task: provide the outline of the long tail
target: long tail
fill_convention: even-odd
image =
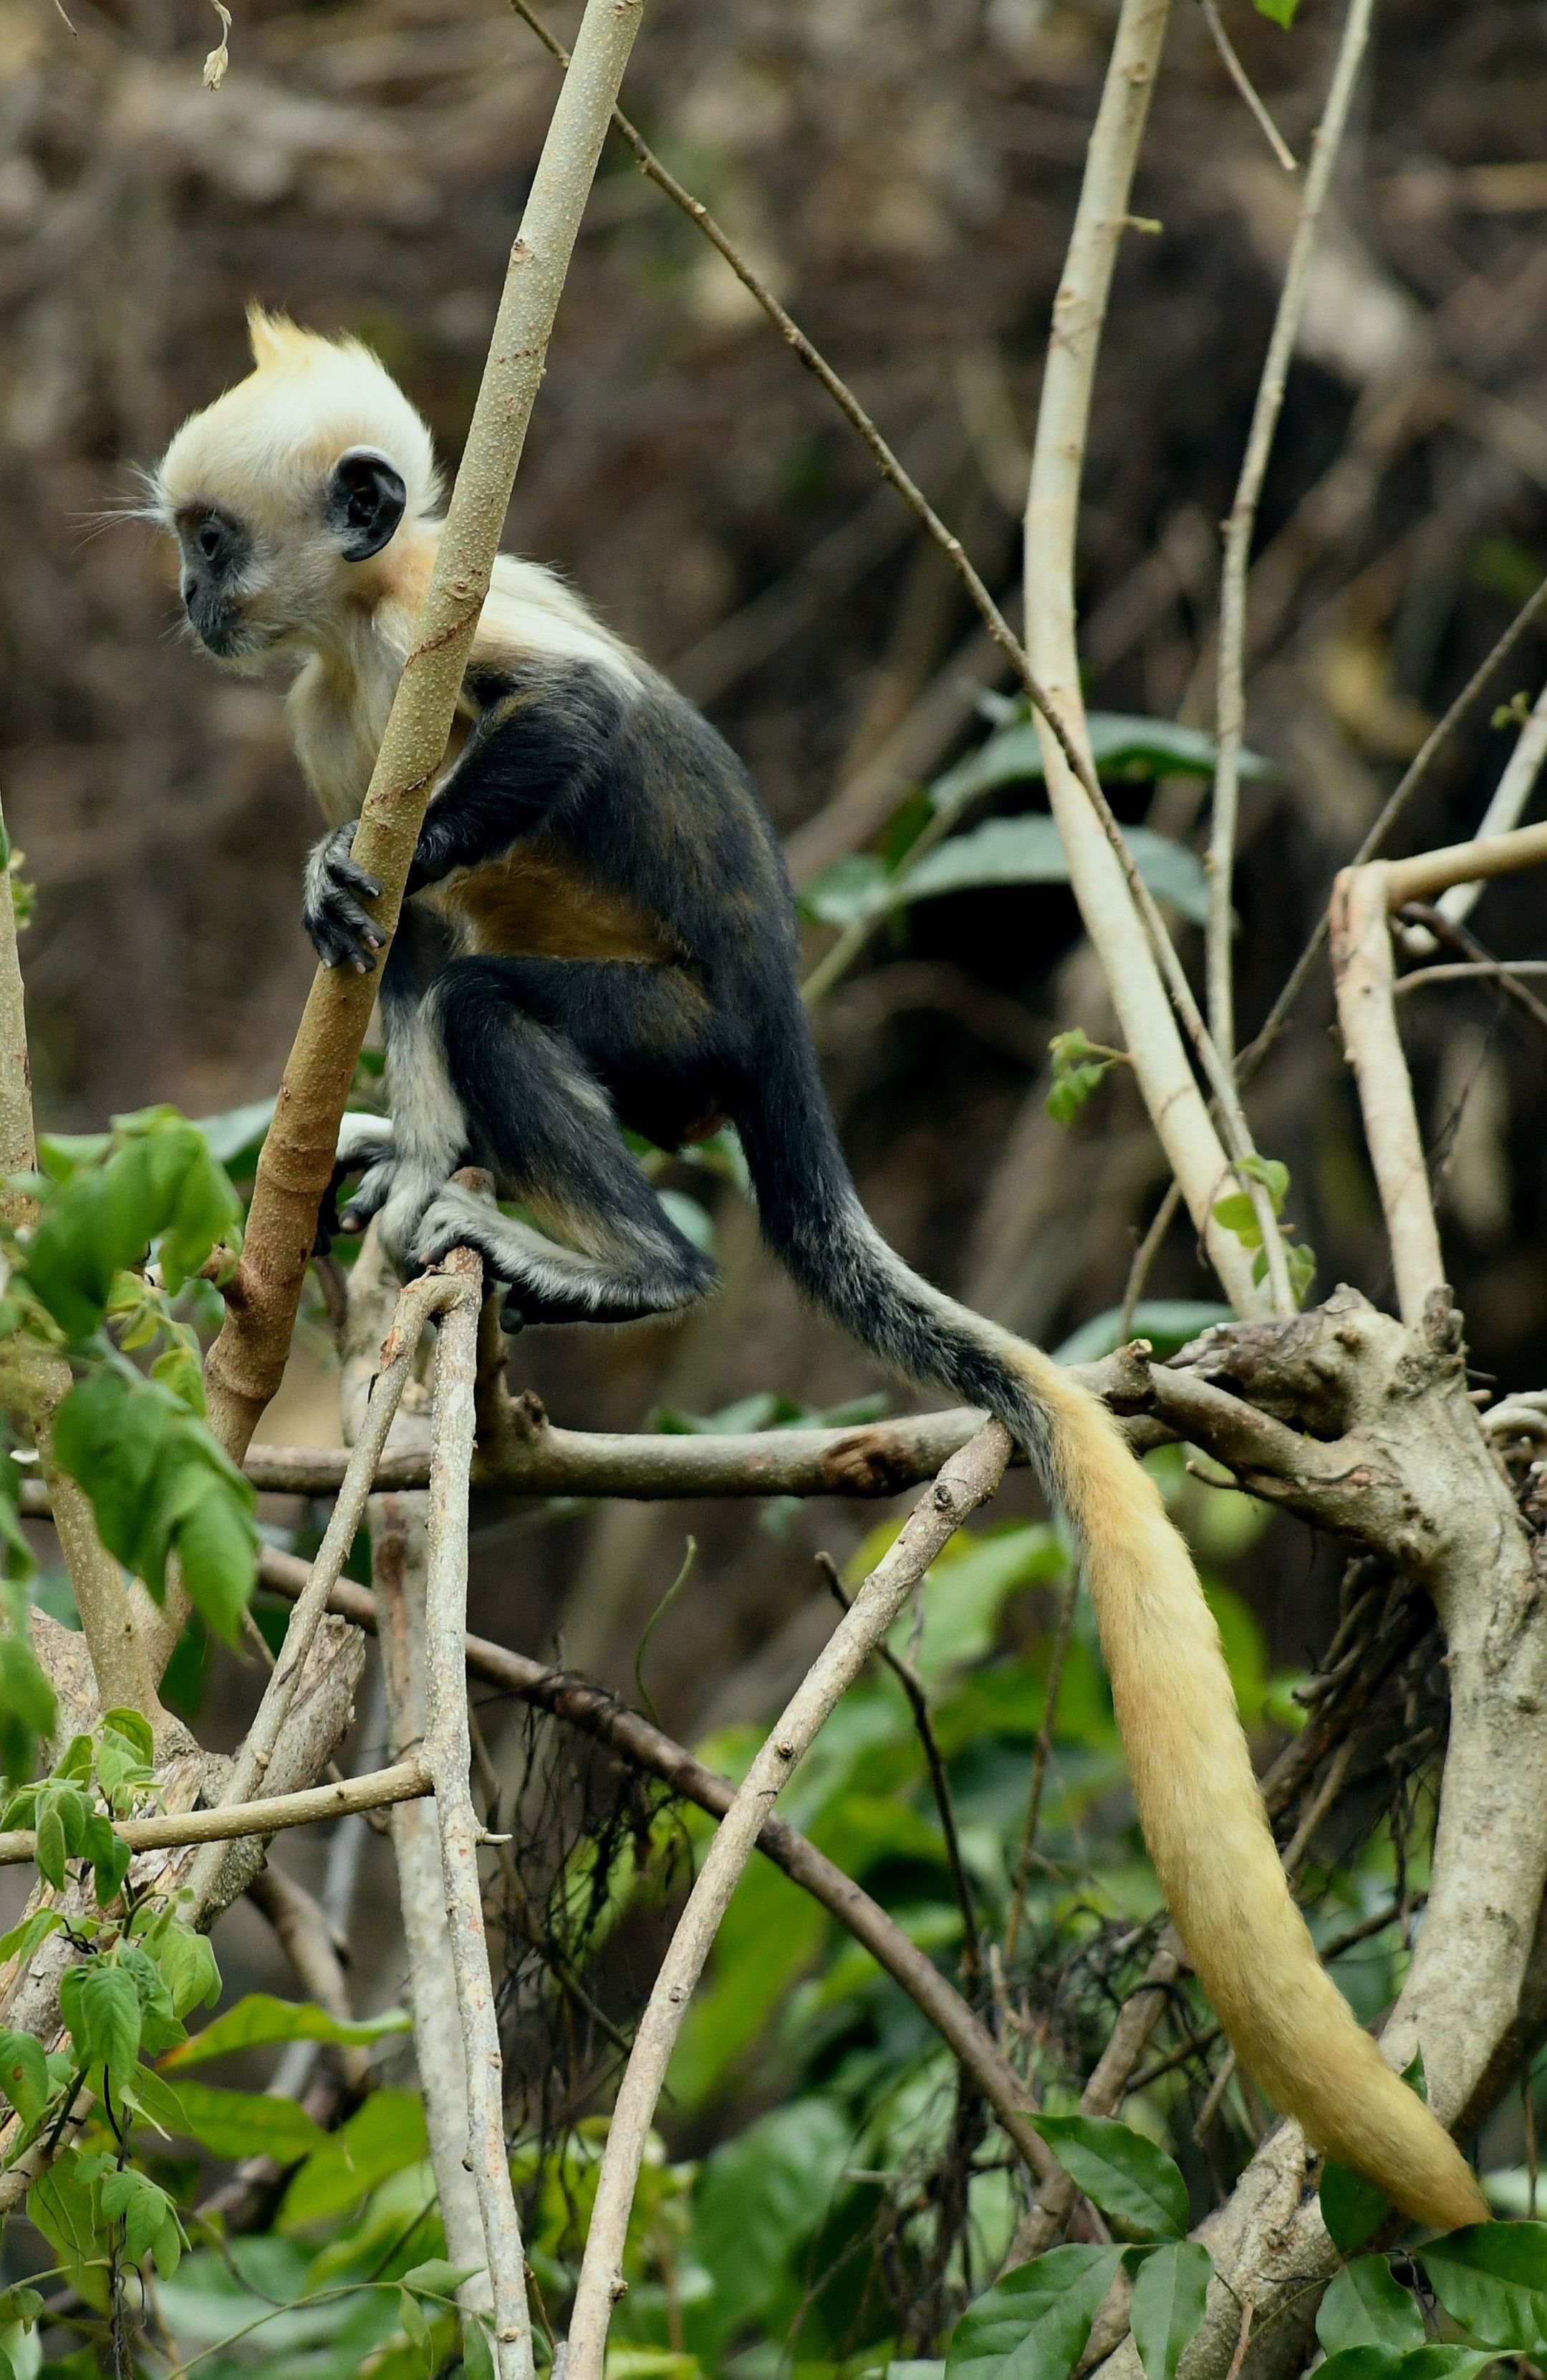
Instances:
[[[1285,1876],[1245,1741],[1219,1638],[1185,1544],[1105,1408],[1042,1354],[948,1298],[911,1271],[878,1235],[859,1203],[839,1147],[803,1017],[795,1017],[760,1070],[740,1125],[766,1238],[808,1294],[859,1342],[912,1382],[932,1382],[1000,1417],[1027,1452],[1080,1538],[1142,1830],[1175,1927],[1235,2051],[1274,2105],[1297,2119],[1313,2145],[1368,2177],[1409,2217],[1445,2229],[1485,2219],[1489,2211],[1467,2162],[1436,2119],[1386,2063],[1322,1967]]]

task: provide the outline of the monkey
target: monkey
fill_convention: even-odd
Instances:
[[[359,1173],[345,1228],[376,1219],[389,1257],[408,1275],[467,1243],[504,1289],[508,1327],[630,1321],[687,1311],[712,1293],[715,1268],[664,1211],[624,1133],[677,1150],[728,1119],[741,1140],[764,1239],[816,1306],[894,1372],[1000,1417],[1079,1538],[1142,1829],[1177,1933],[1241,2063],[1318,2149],[1367,2175],[1407,2216],[1447,2229],[1488,2216],[1474,2176],[1446,2131],[1387,2064],[1321,1965],[1276,1852],[1214,1626],[1184,1542],[1105,1407],[1042,1353],[952,1300],[907,1266],[869,1221],[843,1155],[799,993],[795,906],[779,847],[748,773],[714,727],[553,573],[527,559],[497,559],[460,692],[453,740],[423,819],[400,921],[380,975],[391,1118],[347,1117],[337,1150],[340,1177]],[[385,939],[372,912],[381,886],[351,856],[355,827],[438,543],[440,481],[428,425],[370,350],[251,310],[252,371],[177,431],[154,477],[149,513],[177,543],[182,609],[192,640],[229,672],[290,671],[287,712],[294,749],[328,826],[306,865],[303,924],[325,965],[373,970]],[[488,1169],[514,1215],[474,1197],[450,1178],[469,1162]]]

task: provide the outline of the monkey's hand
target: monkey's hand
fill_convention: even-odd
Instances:
[[[313,847],[306,866],[303,900],[303,924],[323,963],[331,966],[346,965],[357,972],[368,972],[386,938],[362,904],[380,895],[382,886],[350,856],[357,821],[349,820],[324,837]]]

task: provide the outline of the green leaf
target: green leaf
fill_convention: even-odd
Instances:
[[[190,2135],[180,2090],[177,2089],[153,2069],[141,2064],[137,2070],[128,2097],[137,2117],[164,2135]]]
[[[108,2258],[103,2239],[97,2161],[72,2148],[64,2152],[30,2188],[26,2203],[28,2216],[55,2250],[69,2279],[91,2306],[104,2311],[108,2299]]]
[[[0,2085],[25,2124],[30,2125],[41,2117],[52,2095],[45,2054],[41,2042],[28,2033],[8,2030],[0,2033]]]
[[[213,1950],[207,1937],[175,1920],[160,1937],[154,1955],[176,2014],[181,2020],[201,2005],[213,2005],[219,1997],[221,1980]]]
[[[289,2234],[351,2208],[386,2177],[426,2156],[428,2148],[422,2104],[417,2093],[382,2089],[372,2094],[336,2133],[327,2136],[293,2179],[280,2209],[277,2228]]]
[[[457,2265],[442,2259],[431,2259],[413,2267],[401,2277],[400,2287],[437,2300],[454,2301],[458,2288],[484,2268],[480,2265]]]
[[[1144,2258],[1135,2279],[1130,2312],[1130,2329],[1148,2380],[1174,2380],[1181,2355],[1201,2325],[1213,2265],[1208,2249],[1199,2242],[1184,2240],[1164,2244]]]
[[[40,1812],[35,1839],[34,1859],[40,1874],[55,1890],[62,1889],[66,1881],[67,1851],[63,1817],[55,1801],[51,1800]]]
[[[1128,2234],[1139,2240],[1181,2239],[1188,2229],[1188,2202],[1186,2183],[1175,2162],[1143,2134],[1114,2119],[1039,2115],[1028,2119],[1054,2153],[1079,2190]]]
[[[102,1723],[104,1729],[123,1739],[139,1760],[148,1767],[153,1766],[155,1755],[153,1733],[149,1720],[139,1711],[129,1707],[115,1706],[104,1713]]]
[[[1494,2221],[1461,2228],[1415,2251],[1444,2311],[1478,2343],[1535,2356],[1547,2348],[1547,2223]]]
[[[29,1777],[36,1762],[39,1745],[53,1730],[57,1709],[53,1685],[39,1662],[23,1625],[13,1624],[10,1630],[0,1636],[0,1769],[9,1780]]]
[[[0,1961],[29,1961],[44,1939],[65,1923],[62,1913],[55,1909],[39,1909],[0,1937]]]
[[[398,2301],[399,2322],[405,2335],[422,2359],[425,2371],[432,2370],[434,2355],[429,2323],[421,2307],[410,2292],[400,2288]]]
[[[1056,825],[1045,813],[1031,813],[1014,818],[993,819],[940,843],[911,865],[906,858],[895,875],[871,855],[853,855],[839,862],[801,896],[801,909],[815,920],[840,928],[928,900],[965,892],[1007,886],[1067,883],[1068,867]],[[1171,903],[1194,924],[1206,921],[1207,888],[1200,864],[1190,849],[1139,825],[1122,831],[1139,871],[1156,898]]]
[[[104,2215],[110,2219],[122,2218],[125,2228],[125,2250],[130,2261],[139,2265],[151,2254],[169,2220],[176,2222],[170,2196],[151,2179],[131,2167],[108,2174],[100,2184],[100,2199]]]
[[[1410,2293],[1395,2280],[1384,2257],[1370,2254],[1347,2265],[1334,2280],[1322,2301],[1316,2323],[1317,2338],[1329,2356],[1346,2350],[1374,2345],[1400,2352],[1425,2345],[1426,2336],[1421,2312]]]
[[[282,2164],[296,2163],[313,2153],[327,2136],[302,2106],[290,2098],[270,2094],[224,2089],[189,2080],[178,2083],[175,2095],[181,2117],[175,2128],[223,2158],[233,2160],[265,2154]]]
[[[1185,1300],[1152,1300],[1141,1302],[1135,1309],[1132,1325],[1133,1336],[1150,1340],[1158,1359],[1163,1360],[1209,1329],[1235,1318],[1231,1308],[1216,1304]],[[1114,1306],[1094,1317],[1073,1331],[1054,1351],[1056,1361],[1066,1366],[1095,1361],[1115,1350],[1122,1308]]]
[[[212,1157],[223,1165],[243,1176],[251,1170],[274,1117],[277,1100],[273,1096],[196,1122]]]
[[[54,1444],[58,1459],[90,1495],[104,1542],[160,1599],[164,1594],[166,1562],[176,1550],[190,1598],[212,1627],[234,1644],[256,1578],[257,1552],[253,1489],[197,1418],[167,1388],[116,1362],[92,1372],[71,1390],[55,1417]]]
[[[1090,1062],[1059,1073],[1046,1097],[1044,1106],[1050,1120],[1065,1128],[1072,1123],[1109,1069],[1108,1065]]]
[[[1404,2352],[1371,2344],[1341,2350],[1318,2366],[1316,2380],[1330,2374],[1330,2380],[1477,2380],[1477,2375],[1496,2359],[1491,2353],[1451,2345],[1430,2345]]]
[[[462,2339],[464,2366],[468,2380],[495,2380],[495,2367],[492,2342],[487,2325],[479,2315],[464,2318]]]
[[[946,2380],[1066,2380],[1084,2350],[1095,2316],[1120,2266],[1121,2249],[1065,2245],[1017,2268],[967,2309],[951,2335],[946,2362]]]
[[[1137,715],[1095,711],[1089,714],[1087,723],[1094,766],[1100,775],[1136,777],[1164,774],[1212,776],[1218,758],[1213,739],[1200,731]],[[1007,783],[1042,781],[1044,772],[1041,745],[1033,722],[1018,712],[977,752],[935,781],[930,791],[936,806],[955,805]],[[1255,753],[1243,750],[1239,760],[1244,779],[1273,775],[1272,765]]]
[[[812,2095],[766,2114],[711,2154],[700,2173],[694,2202],[694,2247],[713,2285],[708,2313],[712,2346],[776,2315],[786,2299],[786,2279],[821,2223],[853,2151],[853,2127],[831,2100]]]
[[[385,2035],[408,2032],[412,2020],[405,2010],[390,2009],[375,2016],[350,2022],[340,2021],[314,2004],[291,2002],[265,1993],[245,1996],[163,2061],[163,2070],[183,2070],[214,2058],[262,2046],[304,2040],[342,2046],[367,2046]]]
[[[1334,2245],[1346,2256],[1361,2247],[1390,2214],[1389,2203],[1379,2190],[1361,2176],[1330,2159],[1324,2164],[1320,2191],[1320,2204],[1323,2222]]]
[[[60,1988],[61,2010],[80,2064],[103,2064],[114,2090],[120,2091],[127,2087],[138,2061],[141,2030],[141,2003],[132,1976],[126,1967],[96,1954],[67,1971]]]
[[[1300,0],[1252,0],[1257,11],[1286,30],[1291,27]]]
[[[1261,1229],[1249,1192],[1229,1193],[1213,1203],[1212,1212],[1216,1220],[1249,1248],[1261,1245]]]

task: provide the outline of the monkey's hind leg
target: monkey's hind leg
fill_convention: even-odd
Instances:
[[[506,1327],[579,1321],[623,1322],[683,1309],[704,1299],[717,1284],[716,1268],[672,1222],[621,1137],[610,1098],[573,1044],[513,1004],[506,980],[484,962],[469,958],[446,971],[425,1005],[438,1026],[448,1086],[465,1120],[471,1160],[492,1170],[504,1197],[525,1208],[530,1220],[504,1216],[454,1185],[444,1186],[423,1210],[411,1244],[417,1264],[433,1263],[459,1243],[478,1248],[492,1276],[509,1285]]]

